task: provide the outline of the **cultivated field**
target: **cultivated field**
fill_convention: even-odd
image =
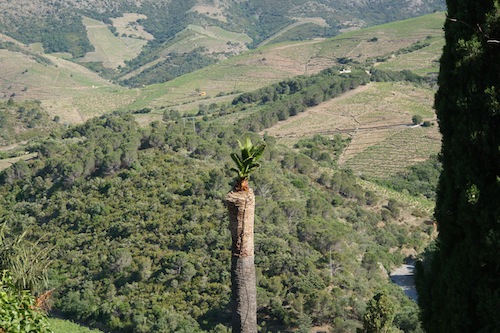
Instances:
[[[249,51],[162,84],[157,84],[138,89],[126,89],[101,78],[96,74],[79,65],[54,56],[47,56],[55,65],[40,64],[28,55],[0,49],[0,61],[2,65],[2,76],[0,80],[0,98],[8,98],[14,92],[17,99],[39,99],[51,115],[59,115],[64,122],[80,122],[93,116],[119,109],[174,107],[182,111],[195,110],[200,103],[207,104],[230,100],[234,92],[251,91],[293,76],[312,74],[337,64],[337,58],[350,57],[357,61],[389,55],[402,48],[408,47],[417,41],[430,42],[429,46],[418,51],[397,56],[377,64],[381,68],[414,70],[423,73],[437,71],[437,60],[442,44],[442,33],[443,13],[437,13],[418,18],[371,28],[348,32],[331,39],[266,45],[256,50]],[[90,34],[95,36],[96,53],[88,56],[88,60],[106,59],[108,65],[114,67],[138,51],[131,46],[128,50],[122,39],[114,36],[104,24],[98,21],[85,19]],[[247,37],[219,29],[191,26],[191,30],[182,32],[176,42],[180,43],[196,37],[201,46],[212,42],[215,48],[222,41],[245,42]],[[129,29],[140,28],[133,24],[138,17],[125,15],[117,24]],[[368,42],[373,37],[379,38],[376,42]],[[200,96],[199,91],[205,92],[206,96]],[[139,42],[146,41],[142,39],[133,39]]]
[[[138,55],[147,41],[141,34],[142,30],[138,29],[125,37],[118,37],[113,34],[104,23],[90,18],[84,17],[83,22],[87,29],[87,36],[94,47],[96,51],[87,53],[83,60],[85,62],[102,62],[104,67],[113,68],[124,65],[124,61],[133,59]],[[123,19],[118,23],[123,24]],[[125,27],[121,30],[124,31]]]
[[[423,119],[435,123],[435,115],[432,107],[434,90],[414,85],[410,83],[394,82],[388,83],[371,83],[353,90],[342,96],[323,103],[285,121],[281,122],[266,130],[268,134],[277,138],[279,143],[292,147],[299,139],[317,134],[328,136],[340,134],[351,138],[351,142],[339,160],[339,165],[351,168],[356,174],[368,176],[387,177],[417,162],[427,159],[429,155],[436,153],[440,150],[440,138],[437,126],[426,127],[412,126],[412,115],[421,115]]]
[[[42,62],[36,53],[31,53],[31,48],[26,47],[24,53],[0,49],[1,74],[0,79],[0,100],[11,98],[15,100],[40,100],[46,111],[53,116],[60,116],[62,122],[75,123],[82,122],[91,117],[115,110],[128,105],[139,99],[139,91],[125,88],[115,85],[82,66],[52,55],[43,55],[47,62]]]
[[[254,90],[283,79],[299,75],[313,74],[337,64],[337,58],[348,57],[360,62],[384,56],[390,57],[386,62],[378,63],[377,66],[383,66],[396,70],[405,69],[424,74],[437,71],[438,65],[436,61],[443,46],[442,29],[444,13],[436,13],[418,18],[350,32],[330,39],[299,42],[292,42],[268,45],[239,55],[166,83],[149,87],[147,91],[162,90],[151,102],[151,106],[178,105],[201,100],[192,94],[196,89],[207,92],[204,103],[212,103],[211,99],[221,92],[226,93],[237,90],[242,91]],[[417,51],[390,58],[391,54],[401,49],[406,48],[419,41],[431,44]],[[378,37],[377,42],[368,42],[372,37]]]
[[[435,13],[420,17],[386,24],[382,25],[344,33],[330,40],[325,41],[318,55],[328,58],[331,57],[348,57],[358,61],[363,61],[385,55],[389,55],[418,41],[426,41],[432,44],[438,43],[442,47],[444,17],[444,13]],[[421,57],[427,57],[427,55],[418,55],[414,64],[421,67]],[[404,69],[414,70],[411,66]],[[376,41],[372,40],[376,37]]]

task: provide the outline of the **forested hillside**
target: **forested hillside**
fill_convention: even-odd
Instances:
[[[27,44],[40,45],[45,53],[59,53],[98,72],[102,75],[129,85],[136,86],[158,82],[158,76],[164,81],[200,68],[219,60],[266,43],[290,40],[304,40],[319,37],[331,37],[342,31],[360,28],[421,15],[444,9],[444,0],[429,0],[417,2],[406,1],[402,4],[393,0],[358,2],[325,0],[309,1],[231,1],[227,0],[209,1],[194,0],[184,1],[155,1],[151,0],[114,2],[102,0],[86,1],[31,1],[23,0],[13,3],[6,1],[0,2],[0,32]],[[96,26],[86,18],[91,18],[108,29],[106,37],[101,32],[97,38],[92,37]],[[127,52],[127,56],[117,62],[109,62],[110,52]],[[116,44],[114,49],[102,52],[100,42],[104,38],[108,38],[108,43]],[[185,64],[180,69],[179,61]],[[136,50],[129,54],[131,48]]]
[[[397,97],[403,105],[367,115],[371,123],[402,114],[401,134],[415,127],[414,135],[431,136],[433,110],[421,101],[432,95],[435,82],[435,59],[440,50],[442,13],[418,20],[408,33],[409,22],[368,29],[358,35],[349,33],[346,38],[262,48],[166,84],[142,86],[163,81],[256,46],[279,41],[328,36],[338,31],[388,21],[387,12],[397,18],[439,9],[442,2],[368,2],[286,1],[282,2],[176,1],[97,1],[37,2],[22,0],[20,8],[1,1],[3,31],[31,46],[22,45],[2,36],[0,55],[9,64],[3,90],[5,101],[0,107],[0,222],[7,239],[23,236],[30,250],[10,256],[22,263],[12,270],[20,280],[34,271],[22,271],[41,259],[50,259],[48,284],[39,283],[34,293],[52,289],[52,314],[111,332],[228,332],[230,323],[230,237],[223,199],[232,186],[230,153],[238,149],[237,141],[251,136],[253,142],[264,141],[267,146],[261,169],[252,175],[251,185],[257,197],[255,238],[259,324],[261,332],[307,332],[312,328],[350,333],[363,326],[381,298],[395,311],[392,326],[395,331],[422,332],[415,305],[389,280],[388,271],[402,264],[405,257],[422,252],[435,235],[434,226],[425,224],[441,165],[435,158],[381,179],[336,164],[353,139],[354,128],[333,126],[325,135],[304,134],[287,147],[265,131],[347,93],[352,96],[367,87],[404,87],[405,93],[383,92]],[[119,42],[141,55],[118,66],[122,58],[108,59],[111,67],[91,59],[106,52],[87,43],[82,32],[91,35],[104,29],[109,42]],[[63,58],[84,63],[99,74],[140,88],[121,87]],[[430,153],[409,149],[409,164],[426,159]],[[413,114],[424,116],[430,127],[409,126]],[[358,97],[366,106],[379,100],[368,94]],[[83,123],[84,119],[111,110],[121,110]],[[214,39],[227,47],[213,52]],[[400,144],[398,135],[392,135],[390,145]],[[18,23],[27,30],[8,31]],[[40,28],[41,35],[22,34]],[[27,24],[34,11],[39,17]],[[42,48],[56,56],[40,54]],[[413,203],[424,199],[426,206]],[[175,18],[164,13],[180,13]]]
[[[51,131],[57,127],[58,118],[52,120],[47,112],[41,107],[39,101],[33,101],[15,102],[11,99],[6,102],[0,102],[0,146],[6,146],[37,137],[48,135]]]
[[[228,324],[230,241],[226,213],[222,200],[230,188],[229,153],[234,150],[237,139],[247,136],[256,137],[238,127],[225,127],[204,121],[196,121],[194,128],[181,121],[150,124],[147,128],[139,128],[130,115],[99,117],[31,147],[40,156],[35,160],[18,163],[1,174],[0,219],[14,235],[29,229],[31,240],[42,239],[38,247],[53,247],[49,288],[54,288],[54,309],[70,318],[118,332],[201,331],[225,332]],[[415,305],[388,281],[387,270],[403,262],[403,248],[414,248],[420,252],[430,239],[431,227],[404,224],[399,220],[401,205],[393,201],[385,202],[360,187],[351,173],[338,169],[334,161],[345,141],[339,136],[335,141],[317,139],[301,143],[295,151],[273,145],[273,138],[265,139],[268,146],[262,169],[255,173],[252,184],[257,194],[256,229],[256,264],[258,272],[259,323],[263,331],[285,331],[317,325],[328,325],[339,331],[351,331],[360,326],[366,303],[378,291],[386,290],[398,310],[394,324],[407,332],[420,332]],[[311,155],[310,150],[323,152],[320,156]]]

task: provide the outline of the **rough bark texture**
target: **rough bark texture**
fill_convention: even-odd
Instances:
[[[231,278],[232,282],[232,333],[257,333],[257,317],[256,284],[254,260],[254,256],[246,257],[242,257],[232,256],[232,274]]]
[[[230,221],[230,227],[232,238],[232,253],[231,270],[232,292],[232,333],[257,333],[257,323],[256,284],[254,260],[254,219],[255,199],[252,189],[247,191],[235,191],[231,192],[227,195],[226,202],[228,208]]]

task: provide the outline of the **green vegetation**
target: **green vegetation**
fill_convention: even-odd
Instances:
[[[35,299],[27,290],[19,290],[13,282],[11,277],[8,271],[4,270],[0,274],[0,327],[4,332],[15,333],[52,333],[48,324],[46,315],[40,310],[35,309]]]
[[[0,101],[0,146],[3,146],[16,143],[34,138],[40,138],[46,136],[53,130],[58,127],[57,123],[53,121],[45,110],[41,106],[39,101],[33,101],[15,102],[11,99],[5,102]]]
[[[418,115],[413,115],[412,118],[412,123],[415,125],[419,125],[421,124],[423,120],[422,116]]]
[[[365,71],[361,70],[356,70],[348,74],[339,75],[338,68],[330,68],[318,74],[307,77],[298,77],[275,84],[251,93],[245,93],[233,100],[232,105],[245,104],[259,104],[264,106],[259,111],[239,120],[238,125],[248,130],[258,132],[275,125],[279,121],[285,120],[291,116],[295,116],[309,107],[315,106],[325,101],[338,96],[347,91],[369,82],[369,78]]]
[[[260,165],[257,161],[261,158],[265,148],[265,144],[253,145],[249,137],[242,143],[238,139],[238,143],[240,150],[240,155],[233,153],[229,154],[235,163],[237,167],[235,168],[231,168],[231,171],[235,171],[238,176],[238,181],[240,184],[244,181],[248,182],[251,172],[257,169]]]
[[[374,68],[371,71],[371,80],[377,82],[405,81],[417,83],[423,83],[428,82],[429,78],[422,77],[408,70],[399,71],[381,70]]]
[[[64,52],[70,52],[74,58],[82,57],[88,52],[94,50],[87,37],[85,27],[82,22],[82,17],[78,14],[72,11],[66,10],[57,10],[57,14],[48,16],[26,17],[19,15],[3,18],[11,21],[12,26],[1,26],[2,32],[26,44],[35,43],[42,43],[45,53]]]
[[[48,322],[51,330],[55,333],[102,333],[102,331],[95,329],[90,329],[84,326],[79,325],[68,320],[65,320],[53,318],[48,318]]]
[[[394,167],[373,158],[377,155],[411,164],[436,152],[432,128],[406,127],[412,114],[429,119],[432,113],[419,93],[431,91],[434,79],[427,73],[383,67],[394,60],[386,55],[397,54],[397,59],[428,50],[436,44],[419,30],[413,37],[387,49],[388,39],[372,30],[351,33],[346,38],[300,44],[300,51],[288,44],[264,48],[165,83],[126,91],[105,81],[95,81],[59,59],[54,60],[65,71],[50,72],[56,65],[44,64],[44,68],[18,68],[10,74],[14,79],[29,80],[34,72],[42,71],[61,86],[54,90],[54,101],[67,112],[52,121],[40,107],[31,113],[32,102],[17,103],[17,96],[4,104],[4,128],[21,121],[5,140],[14,143],[31,139],[59,127],[49,138],[28,143],[31,160],[20,160],[0,174],[0,221],[20,235],[30,229],[27,240],[38,245],[52,260],[48,290],[53,288],[54,312],[77,322],[115,332],[227,332],[230,324],[230,237],[227,214],[221,200],[231,187],[230,152],[238,149],[237,138],[248,137],[254,142],[260,140],[256,133],[270,128],[358,87],[376,95],[394,95],[395,86],[405,91],[396,97],[406,111],[401,117],[405,130],[391,130],[391,136],[344,163],[344,170],[336,166],[355,139],[333,126],[319,135],[301,135],[287,148],[277,144],[274,137],[264,134],[263,167],[252,173],[252,186],[257,196],[255,232],[258,314],[260,331],[306,331],[319,324],[337,332],[368,328],[367,314],[377,312],[377,305],[370,300],[379,290],[385,290],[396,310],[383,328],[421,333],[416,306],[388,281],[387,271],[400,264],[409,251],[421,252],[430,240],[431,230],[422,223],[432,206],[433,188],[440,165],[435,158],[398,174],[407,164]],[[212,61],[200,47],[194,54],[170,52],[170,59],[161,62],[161,50],[179,37],[180,21],[174,29],[164,11],[189,8],[193,3],[158,4],[163,14],[153,13],[146,0],[141,10],[151,11],[137,23],[145,27],[154,21],[156,31],[170,27],[144,49],[141,57],[127,63],[120,76],[140,68],[145,70],[127,81],[134,87],[166,80]],[[293,23],[280,12],[285,3],[274,3],[273,15],[249,15],[240,23],[258,22],[249,33],[255,42],[293,38],[304,32],[311,36],[320,30],[292,28],[283,34],[274,34]],[[347,63],[341,67],[332,67],[313,75],[288,78],[298,70],[283,70],[270,60],[278,54],[309,65],[324,56],[321,69],[340,61]],[[61,129],[57,124],[77,109],[77,123],[94,114],[90,108],[99,112],[121,108],[133,110],[93,119],[75,127]],[[116,9],[99,14],[83,13],[110,25],[109,15],[120,16],[129,4],[124,0]],[[358,122],[386,119],[387,113],[366,115],[339,110]],[[366,180],[356,179],[358,161],[370,163],[373,173],[363,171]],[[375,99],[367,95],[354,95],[357,104],[370,108]],[[382,28],[385,36],[402,34],[401,23]],[[204,13],[191,11],[181,18],[189,23],[204,17]],[[21,149],[0,152],[0,157],[23,158]],[[373,68],[368,55],[380,54],[385,63]],[[430,22],[429,29],[443,18],[437,14],[417,22]],[[8,43],[5,60],[14,52],[32,56]],[[97,71],[113,73],[99,62],[88,65]],[[386,177],[371,184],[377,171],[383,170]],[[240,31],[237,27],[220,23],[226,31]],[[248,91],[265,87],[233,97],[238,90]],[[216,20],[205,18],[204,24],[216,24]],[[347,54],[358,48],[360,56]],[[336,50],[324,58],[329,47]],[[405,222],[411,211],[412,224]],[[249,8],[257,4],[241,3]],[[298,73],[305,73],[300,63]],[[73,328],[60,328],[69,333]]]
[[[437,187],[439,176],[442,170],[442,165],[437,156],[433,155],[426,161],[418,163],[409,167],[406,171],[398,173],[392,177],[379,180],[376,181],[386,186],[399,192],[406,192],[413,196],[423,196],[430,199],[435,200],[436,187]]]
[[[392,331],[392,323],[393,323],[396,311],[395,305],[392,301],[384,292],[379,293],[372,298],[368,304],[366,313],[363,318],[363,330],[360,330],[364,333],[388,333]]]
[[[207,66],[214,63],[215,59],[204,55],[203,49],[195,49],[191,53],[183,54],[179,54],[172,52],[167,55],[167,60],[159,62],[152,66],[144,70],[139,74],[129,79],[122,81],[126,86],[137,87],[157,83],[161,83],[169,81],[175,78]]]
[[[298,148],[300,152],[321,164],[327,167],[335,166],[336,163],[340,155],[348,145],[351,140],[348,138],[343,138],[339,133],[332,138],[327,138],[320,135],[316,135],[310,139],[300,139],[297,144],[294,145],[294,148]]]
[[[437,192],[435,215],[440,233],[433,254],[427,256],[427,261],[418,266],[419,305],[422,309],[423,324],[427,332],[495,332],[500,326],[500,319],[497,314],[500,303],[500,286],[497,279],[500,274],[500,207],[498,200],[500,193],[500,143],[499,86],[498,37],[500,33],[500,3],[496,0],[474,3],[462,0],[449,0],[448,5],[448,18],[445,25],[446,44],[442,56],[435,104],[443,143],[441,157],[442,169]]]
[[[49,248],[40,249],[37,243],[32,243],[26,240],[27,231],[21,232],[21,228],[14,219],[3,219],[0,229],[0,327],[3,332],[22,333],[51,333],[47,321],[46,313],[43,309],[43,302],[39,302],[40,297],[35,300],[34,294],[43,291],[47,281],[47,267],[49,263],[48,255],[51,249]]]
[[[221,164],[228,171],[232,162],[229,156],[238,138],[244,135],[255,141],[257,137],[236,127],[223,127],[214,122],[196,121],[195,128],[171,121],[159,123],[140,129],[130,116],[106,116],[70,129],[60,137],[54,136],[38,146],[39,158],[24,164],[16,164],[0,175],[0,220],[18,226],[19,232],[29,227],[34,240],[47,233],[54,236],[39,243],[43,247],[52,247],[51,284],[55,310],[74,320],[102,325],[107,329],[123,332],[175,331],[180,332],[218,332],[229,325],[230,238],[226,213],[221,200],[230,186],[231,175],[221,171]],[[252,185],[256,193],[255,243],[257,276],[258,318],[261,329],[272,331],[305,327],[307,323],[328,325],[336,329],[354,330],[361,325],[366,302],[373,296],[373,290],[387,289],[404,313],[396,313],[402,318],[417,318],[407,314],[415,309],[396,286],[391,285],[381,266],[387,270],[401,263],[403,256],[399,249],[410,246],[420,252],[429,240],[424,227],[404,225],[389,216],[381,229],[382,209],[366,206],[366,191],[357,185],[353,174],[333,167],[326,171],[308,156],[274,145],[272,138],[267,138],[263,158],[267,162],[252,174]],[[325,141],[318,139],[307,144],[307,150],[326,150]],[[397,327],[405,323],[394,321]]]

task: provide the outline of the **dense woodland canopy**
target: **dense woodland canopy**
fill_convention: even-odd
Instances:
[[[68,318],[115,332],[186,331],[225,332],[229,324],[230,238],[223,198],[231,186],[230,153],[237,149],[237,140],[249,135],[257,143],[260,138],[247,130],[259,131],[370,80],[366,72],[353,67],[352,73],[340,74],[336,67],[312,76],[296,77],[235,98],[231,104],[204,108],[187,123],[176,110],[166,110],[162,122],[155,122],[144,128],[138,127],[133,115],[147,110],[103,116],[66,129],[51,120],[36,102],[9,102],[2,106],[3,126],[7,129],[14,118],[25,119],[25,136],[13,136],[10,142],[18,142],[56,127],[48,138],[29,141],[27,151],[38,154],[38,158],[18,162],[0,174],[0,221],[16,236],[28,231],[28,241],[38,242],[36,246],[51,250],[50,285],[42,287],[53,289],[54,311]],[[252,182],[257,198],[255,247],[258,287],[258,319],[262,331],[306,330],[313,325],[327,324],[340,331],[351,331],[366,325],[365,306],[376,293],[384,292],[386,301],[397,309],[390,324],[407,332],[421,332],[416,305],[388,280],[387,271],[403,262],[403,248],[422,251],[431,238],[433,226],[401,224],[401,204],[392,199],[385,202],[374,193],[359,187],[352,172],[338,168],[335,162],[350,140],[338,134],[330,138],[321,136],[300,140],[292,150],[276,145],[273,137],[263,136],[267,145],[262,168],[253,175]],[[424,183],[434,175],[440,163],[430,162],[404,173],[394,186],[401,186],[418,195],[433,191],[427,186],[414,186],[415,176]],[[404,80],[412,77],[394,72],[378,72],[372,79]],[[240,114],[237,125],[227,126],[223,115]]]
[[[448,18],[445,25],[446,44],[442,58],[435,104],[443,140],[441,160],[443,167],[438,189],[435,215],[439,226],[439,236],[435,252],[420,268],[419,288],[420,304],[423,310],[422,317],[427,332],[498,332],[500,325],[498,310],[500,306],[500,258],[498,254],[500,247],[500,207],[498,199],[500,195],[500,114],[499,73],[500,3],[496,0],[477,2],[458,0],[448,0]]]
[[[112,115],[94,119],[31,146],[40,156],[35,160],[18,163],[1,173],[0,202],[0,221],[17,234],[30,229],[30,239],[42,239],[38,246],[51,246],[53,263],[50,268],[50,288],[54,288],[54,309],[69,318],[118,332],[141,332],[164,331],[191,332],[203,331],[224,332],[229,322],[230,239],[226,214],[222,199],[231,186],[229,153],[235,150],[237,139],[250,135],[257,143],[259,139],[237,127],[222,127],[215,122],[197,121],[194,129],[180,121],[156,122],[145,128],[139,128],[131,115]],[[340,331],[361,328],[366,304],[377,290],[386,290],[397,309],[394,325],[408,332],[420,332],[415,303],[409,301],[399,288],[389,283],[386,271],[402,262],[403,256],[399,249],[404,246],[422,250],[429,239],[431,228],[410,226],[398,222],[398,203],[388,203],[386,208],[372,208],[378,199],[358,186],[351,172],[337,169],[335,161],[344,144],[340,137],[333,141],[318,137],[298,144],[296,151],[275,146],[271,137],[266,139],[267,146],[262,170],[255,172],[252,185],[257,195],[256,228],[256,261],[258,284],[259,323],[263,331],[288,330],[318,324],[328,324]]]

